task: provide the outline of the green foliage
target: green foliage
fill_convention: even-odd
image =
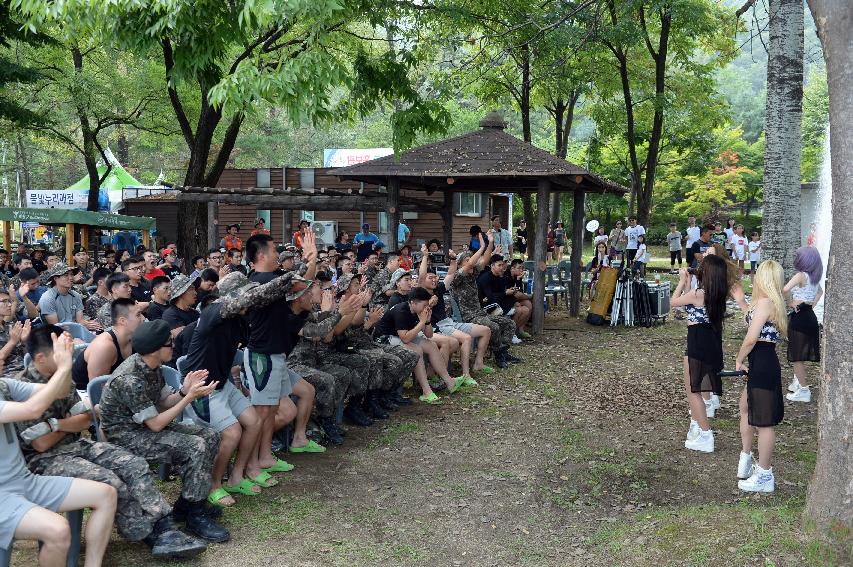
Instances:
[[[801,167],[801,177],[804,182],[819,180],[823,158],[823,152],[828,123],[829,99],[825,68],[811,70],[803,94],[802,146]]]

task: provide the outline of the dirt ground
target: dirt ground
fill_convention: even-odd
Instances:
[[[593,327],[568,317],[563,309],[549,313],[544,336],[514,349],[524,362],[482,380],[478,388],[447,399],[441,407],[416,404],[367,429],[349,427],[346,444],[323,455],[288,455],[297,468],[259,498],[243,498],[224,514],[233,541],[212,548],[189,564],[218,567],[364,565],[485,566],[521,565],[634,566],[851,565],[849,541],[819,542],[801,516],[806,487],[816,459],[816,404],[786,404],[785,422],[777,430],[776,493],[749,496],[737,490],[736,470],[739,448],[737,398],[743,382],[727,379],[721,409],[711,425],[716,434],[716,453],[698,454],[682,448],[688,425],[680,362],[686,335],[685,323],[671,320],[655,328]],[[105,565],[121,566],[153,564],[145,548],[114,539]],[[733,316],[725,331],[727,364],[731,368],[743,331]],[[17,553],[16,564],[32,564],[32,549]],[[175,494],[180,481],[172,481],[164,489]]]

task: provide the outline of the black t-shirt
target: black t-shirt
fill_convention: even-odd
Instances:
[[[147,282],[143,278],[136,287],[131,286],[131,298],[139,302],[147,302],[151,301],[151,289]]]
[[[432,314],[430,323],[434,326],[440,321],[447,318],[447,314],[444,296],[447,292],[444,282],[439,282],[434,290],[434,294],[437,298],[437,302],[432,309]]]
[[[181,270],[175,266],[164,266],[160,268],[170,279],[174,279],[177,275],[181,274]]]
[[[247,330],[244,320],[239,317],[224,319],[221,316],[222,303],[213,303],[204,309],[195,327],[187,349],[187,369],[192,370],[206,369],[209,373],[209,381],[217,381],[217,389],[221,389],[229,379],[233,362],[238,346],[246,341]]]
[[[295,315],[285,299],[281,299],[262,309],[253,309],[248,313],[249,333],[248,347],[251,351],[266,354],[290,354],[300,338],[298,334],[310,313]],[[278,272],[255,272],[249,277],[250,281],[265,284],[280,276]]]
[[[375,335],[380,336],[389,335],[397,338],[399,330],[407,331],[412,329],[418,324],[419,320],[417,316],[411,312],[408,302],[402,302],[386,310],[383,316],[376,325]]]
[[[505,313],[512,309],[515,303],[515,297],[506,295],[508,281],[505,276],[494,276],[490,269],[487,269],[482,271],[477,280],[478,288],[481,298],[486,298],[487,301],[482,304],[487,305],[494,303],[499,304]]]
[[[398,293],[396,293],[389,298],[385,309],[389,309],[394,306],[398,304],[406,301],[406,297]]]
[[[165,311],[169,308],[169,304],[162,305],[152,300],[150,303],[145,315],[148,320],[152,320],[161,319]]]
[[[704,254],[709,248],[713,246],[713,242],[710,241],[706,242],[702,241],[700,237],[700,239],[695,241],[692,245],[689,252],[689,259],[691,263],[690,265],[693,269],[697,267],[698,263],[695,257],[695,254]]]
[[[199,318],[199,313],[194,309],[184,310],[179,308],[175,305],[170,305],[163,313],[161,318],[168,323],[171,329],[173,329],[188,325]]]
[[[526,242],[528,233],[526,229],[516,229],[516,247],[526,248]],[[524,242],[521,240],[524,239]]]

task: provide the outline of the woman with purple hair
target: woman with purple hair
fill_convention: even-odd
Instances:
[[[788,387],[789,393],[786,397],[789,401],[800,402],[810,402],[811,392],[806,380],[806,361],[820,362],[820,330],[813,308],[818,302],[823,294],[820,282],[823,272],[822,260],[816,247],[807,246],[798,248],[795,254],[794,267],[797,272],[782,290],[788,303],[793,310],[789,316],[787,360],[793,364],[794,378]]]

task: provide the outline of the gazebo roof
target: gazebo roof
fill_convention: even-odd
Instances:
[[[389,178],[400,178],[402,188],[419,189],[441,188],[465,191],[535,191],[540,178],[552,181],[552,190],[624,193],[626,188],[595,175],[577,165],[521,140],[505,131],[506,121],[496,112],[490,112],[480,123],[481,128],[462,135],[414,148],[397,156],[391,155],[331,171],[335,175],[341,178],[377,183],[382,183]]]

